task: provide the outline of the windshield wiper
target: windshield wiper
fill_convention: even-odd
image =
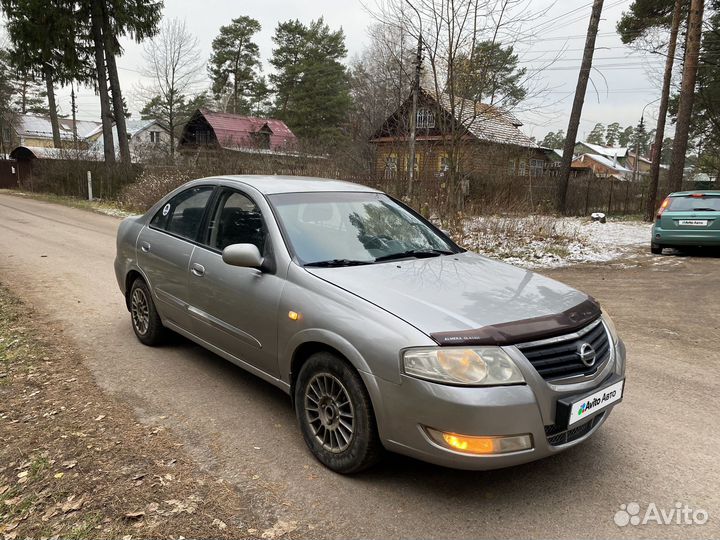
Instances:
[[[406,258],[422,258],[437,257],[437,256],[453,254],[453,251],[435,249],[423,250],[416,249],[382,256],[376,258],[374,262],[379,262],[392,260]]]
[[[692,211],[708,211],[713,212],[717,211],[720,212],[720,210],[713,208],[706,207],[703,207],[699,208],[693,208]]]
[[[340,267],[355,266],[372,264],[373,261],[354,260],[344,259],[331,259],[333,260],[318,261],[305,264],[304,266],[309,267]]]

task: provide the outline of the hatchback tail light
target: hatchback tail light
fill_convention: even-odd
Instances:
[[[671,200],[668,196],[667,198],[665,198],[660,207],[657,213],[656,219],[659,221],[661,218],[661,216],[665,210],[669,207]]]

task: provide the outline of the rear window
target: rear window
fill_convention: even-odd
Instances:
[[[669,206],[667,210],[672,211],[720,211],[720,196],[705,196],[701,197],[683,196],[678,197],[671,197]]]

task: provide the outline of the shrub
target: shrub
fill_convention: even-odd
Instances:
[[[144,212],[166,194],[195,177],[192,170],[171,168],[163,169],[146,169],[135,182],[125,187],[121,192],[118,199],[123,208],[132,211]]]

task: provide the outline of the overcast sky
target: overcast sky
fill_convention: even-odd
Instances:
[[[521,64],[531,70],[545,65],[562,50],[561,59],[534,75],[533,85],[547,89],[542,96],[522,105],[517,114],[524,123],[524,132],[540,139],[549,131],[566,129],[592,3],[588,0],[532,0],[532,9],[549,8],[545,15],[526,24],[528,29],[537,29],[537,39],[518,46]],[[165,16],[185,19],[190,31],[198,37],[203,56],[209,58],[211,41],[217,35],[219,28],[235,17],[246,15],[261,21],[262,29],[256,38],[265,65],[272,52],[271,37],[278,22],[297,18],[306,23],[322,15],[332,28],[342,27],[345,32],[349,58],[361,52],[368,42],[367,28],[374,21],[360,0],[263,0],[250,2],[234,0],[165,0]],[[650,56],[636,52],[622,45],[615,32],[615,25],[621,14],[631,4],[630,0],[606,0],[599,32],[592,79],[597,91],[590,84],[586,97],[579,137],[584,138],[598,121],[607,124],[617,121],[623,126],[638,124],[643,107],[659,97],[658,83],[662,72],[662,55]],[[121,82],[134,117],[138,117],[139,104],[135,95],[143,63],[141,45],[124,41],[125,53],[119,60]],[[99,116],[99,103],[91,88],[80,88],[78,101],[80,118],[95,119]],[[58,91],[58,102],[63,113],[70,113],[69,88]],[[656,102],[646,108],[645,119],[654,123]]]

